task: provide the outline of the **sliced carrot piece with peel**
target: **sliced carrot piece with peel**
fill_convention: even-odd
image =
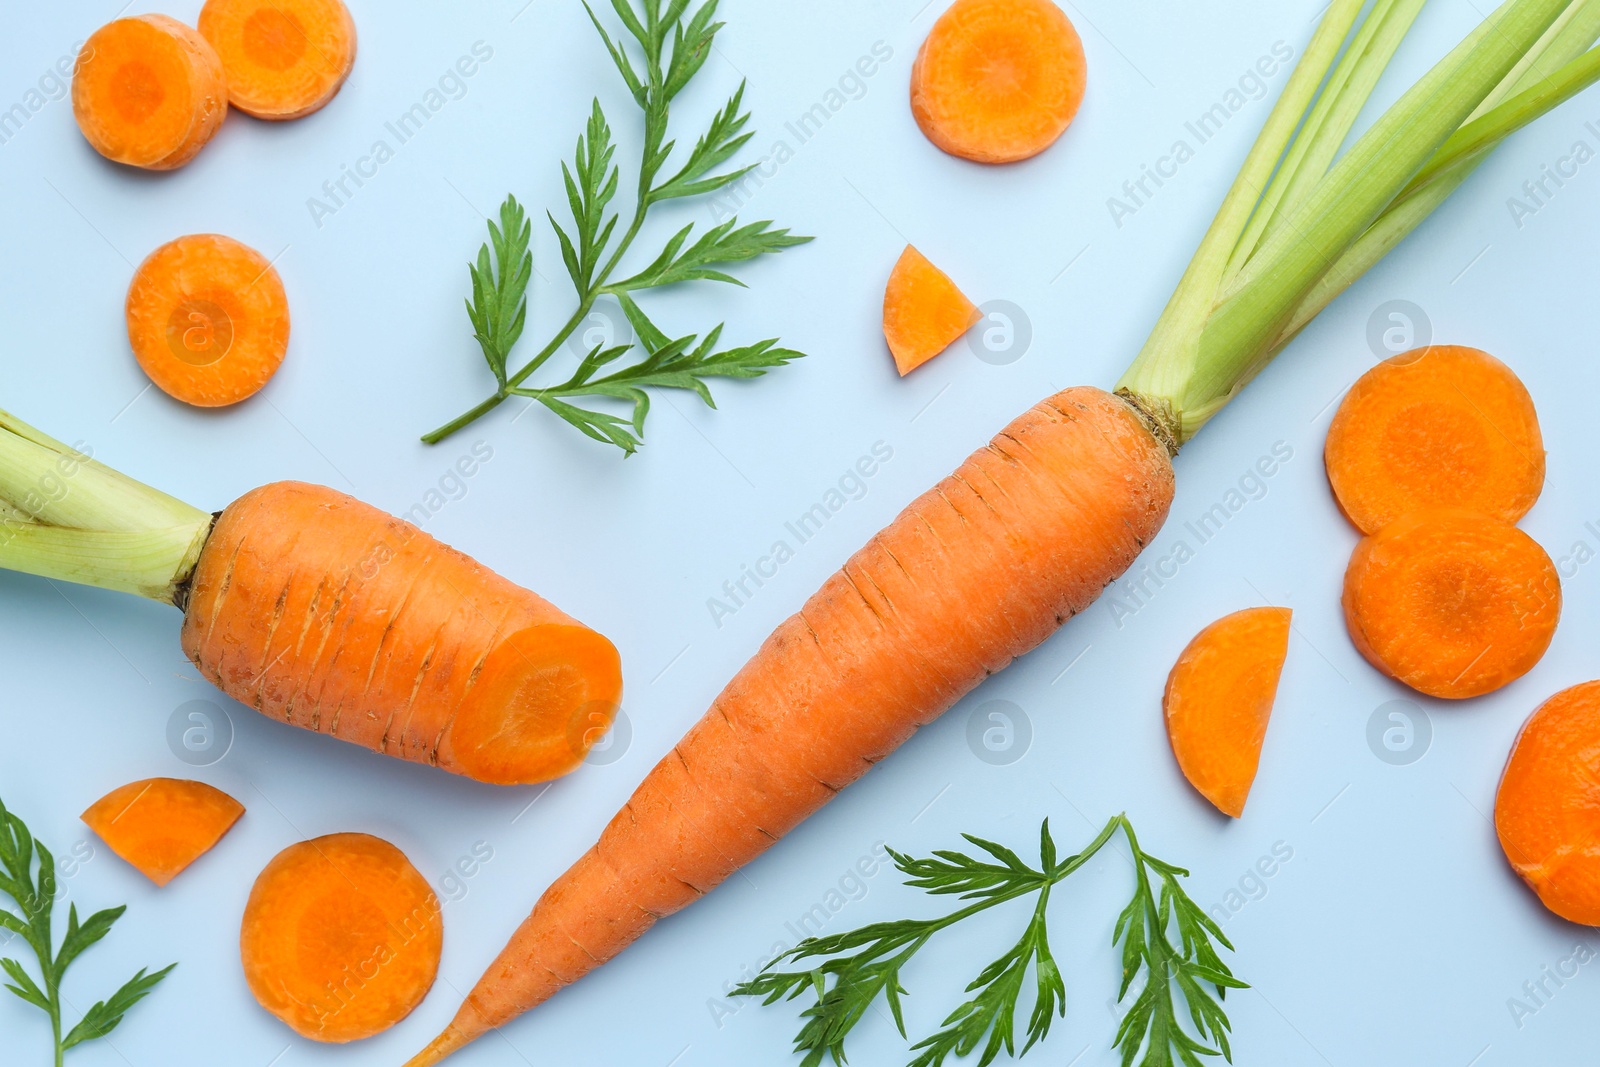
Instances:
[[[1066,132],[1084,97],[1087,67],[1081,40],[1069,18],[1051,0],[958,0],[938,19],[919,52],[912,71],[911,104],[916,121],[929,140],[947,153],[977,162],[998,163],[1018,161],[1042,152]]]
[[[1287,608],[1263,607],[1235,612],[1207,626],[1188,644],[1169,675],[1163,699],[1167,733],[1179,765],[1189,782],[1221,811],[1235,818],[1241,817],[1258,769],[1260,755],[1287,653],[1292,613]]]
[[[270,120],[288,120],[308,115],[322,108],[339,92],[354,64],[357,46],[356,28],[349,11],[341,0],[207,0],[199,16],[198,29],[220,55],[227,74],[229,99],[233,106],[255,117]]]
[[[1343,603],[1348,630],[1358,650],[1380,671],[1427,695],[1449,699],[1473,697],[1499,689],[1532,670],[1548,648],[1560,617],[1562,599],[1558,572],[1547,554],[1533,539],[1508,522],[1463,509],[1435,508],[1416,510],[1365,539],[1356,548],[1345,577]]]
[[[98,29],[84,44],[77,59],[72,88],[74,113],[83,135],[98,152],[116,162],[152,170],[170,170],[189,162],[217,131],[226,115],[228,94],[222,63],[213,48],[198,32],[167,16],[150,14],[118,19]]]
[[[230,830],[246,809],[233,797],[202,782],[165,778],[155,778],[127,784],[106,795],[83,813],[82,820],[119,856],[159,886],[165,886],[211,848]]]
[[[241,932],[241,955],[248,986],[260,1004],[301,1036],[321,1042],[343,1043],[375,1036],[406,1017],[424,997],[435,981],[442,948],[442,916],[439,902],[427,882],[397,847],[371,835],[345,832],[299,843],[280,852],[258,876],[247,901]]]
[[[1382,362],[1359,379],[1339,407],[1326,438],[1325,459],[1330,483],[1343,513],[1365,533],[1374,533],[1412,509],[1427,506],[1454,506],[1478,511],[1514,523],[1527,513],[1539,497],[1545,474],[1545,451],[1534,405],[1524,385],[1505,364],[1476,348],[1437,346],[1411,351]]]
[[[219,407],[239,402],[258,392],[276,372],[286,354],[290,325],[287,297],[277,271],[263,255],[233,239],[212,233],[181,237],[157,249],[137,268],[126,298],[126,317],[130,343],[140,366],[157,386],[177,399],[200,407]]]
[[[1556,694],[1528,718],[1513,747],[1497,793],[1495,820],[1498,836],[1511,866],[1553,913],[1583,926],[1600,926],[1600,681],[1591,681]]]
[[[946,274],[934,265],[913,246],[908,245],[893,268],[885,292],[883,314],[883,331],[901,377],[936,356],[982,319],[981,313]]]

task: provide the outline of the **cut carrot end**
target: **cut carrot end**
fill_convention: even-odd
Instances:
[[[1079,109],[1085,90],[1087,65],[1081,41],[1069,18],[1051,0],[958,0],[938,19],[919,52],[912,71],[911,102],[914,117],[927,138],[945,152],[980,163],[1002,163],[1023,160],[1044,151],[1065,132]]]
[[[1343,603],[1349,635],[1363,656],[1382,672],[1425,694],[1446,699],[1462,699],[1494,691],[1529,672],[1547,651],[1559,620],[1562,602],[1559,576],[1549,557],[1534,540],[1508,522],[1460,509],[1438,508],[1414,511],[1358,544],[1345,577]]]
[[[111,21],[89,37],[77,58],[72,87],[74,113],[82,133],[97,152],[116,162],[151,170],[170,170],[189,162],[219,129],[227,111],[227,86],[222,64],[212,46],[196,31],[164,15],[144,15]]]
[[[337,95],[353,67],[357,49],[356,26],[342,0],[207,0],[199,17],[199,31],[217,51],[227,72],[228,96],[233,106],[254,117],[270,120],[287,120],[302,117],[322,108]]]
[[[946,274],[934,265],[913,246],[908,245],[893,268],[885,292],[883,314],[883,331],[900,375],[904,375],[941,353],[982,318],[981,313]]]
[[[1437,346],[1412,351],[1384,361],[1361,377],[1339,407],[1326,438],[1325,459],[1330,483],[1343,513],[1364,533],[1374,533],[1417,507],[1448,506],[1466,508],[1514,523],[1527,513],[1539,497],[1545,474],[1545,451],[1533,402],[1522,383],[1506,365],[1480,350],[1456,346]]]
[[[286,354],[290,327],[288,304],[282,282],[272,264],[262,254],[228,237],[212,234],[184,236],[157,249],[137,268],[126,298],[126,317],[130,343],[141,368],[160,389],[181,401],[205,408],[236,404],[258,392],[279,368]]]
[[[134,782],[112,791],[85,811],[81,818],[112,851],[159,886],[165,886],[218,843],[244,813],[244,807],[227,794],[201,782],[163,778]]]
[[[301,1036],[321,1042],[342,1043],[374,1036],[406,1017],[424,997],[435,981],[442,948],[442,917],[439,902],[426,881],[398,848],[371,835],[345,832],[291,845],[275,857],[258,877],[248,898],[241,933],[241,955],[248,985],[260,1004]]]
[[[1527,721],[1514,744],[1498,790],[1495,812],[1496,830],[1510,865],[1551,911],[1568,920],[1586,926],[1600,925],[1600,788],[1600,680],[1567,689],[1548,700]]]
[[[1287,608],[1265,607],[1238,611],[1206,626],[1186,647],[1168,677],[1163,703],[1168,736],[1181,770],[1193,786],[1223,813],[1235,818],[1241,817],[1258,769],[1260,755],[1287,653],[1292,613]]]

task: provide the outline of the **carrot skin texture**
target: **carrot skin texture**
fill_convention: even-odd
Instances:
[[[1123,401],[1098,389],[1080,388],[1060,392],[1026,412],[877,535],[771,636],[672,752],[654,769],[590,850],[548,889],[447,1028],[409,1067],[426,1067],[527,1010],[621,951],[661,916],[680,910],[750,861],[995,671],[1042,642],[1129,566],[1166,518],[1174,488],[1170,456]]]
[[[165,886],[207,852],[230,830],[246,810],[233,797],[199,781],[158,778],[130,783],[107,794],[83,813],[82,820],[119,856],[161,888]]]
[[[286,481],[257,489],[230,506],[217,520],[195,572],[181,635],[184,651],[205,677],[229,695],[273,718],[393,755],[496,784],[529,784],[574,770],[614,717],[621,698],[620,662],[613,644],[538,597],[409,524],[329,488]]]

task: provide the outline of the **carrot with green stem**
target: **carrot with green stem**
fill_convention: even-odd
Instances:
[[[1600,76],[1588,49],[1600,32],[1600,1],[1512,0],[1494,13],[1336,159],[1339,148],[1419,4],[1416,0],[1376,0],[1333,0],[1148,344],[1112,394],[1093,388],[1066,389],[1026,412],[877,535],[766,641],[686,736],[651,773],[589,851],[549,887],[442,1034],[408,1065],[427,1067],[541,1002],[620,952],[656,921],[706,894],[994,672],[1041,642],[1126,568],[1163,523],[1174,491],[1170,458],[1329,302],[1436,208],[1497,141]],[[1352,56],[1344,47],[1374,21],[1365,46]],[[1532,99],[1523,91],[1544,79],[1561,87]],[[1494,137],[1452,140],[1477,122]],[[1306,127],[1308,113],[1322,106],[1324,120]],[[1340,63],[1357,65],[1331,80]]]

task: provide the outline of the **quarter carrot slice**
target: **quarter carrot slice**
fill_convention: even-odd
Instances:
[[[1495,822],[1500,842],[1510,864],[1553,913],[1584,926],[1600,926],[1600,681],[1591,681],[1556,694],[1528,718],[1513,747],[1496,796]]]
[[[1375,533],[1406,512],[1421,506],[1458,506],[1515,522],[1529,511],[1540,494],[1545,474],[1545,450],[1533,402],[1522,382],[1505,364],[1478,349],[1437,345],[1398,355],[1377,365],[1357,381],[1335,415],[1325,445],[1327,476],[1342,510],[1363,533]]]
[[[883,331],[900,375],[904,376],[943,351],[981,319],[981,313],[945,273],[935,266],[913,246],[908,245],[893,268],[885,292],[883,312]]]
[[[341,833],[295,844],[279,853],[259,875],[248,898],[241,930],[241,955],[248,986],[260,1004],[301,1036],[321,1042],[342,1043],[368,1038],[400,1022],[420,1003],[435,981],[442,948],[442,916],[438,900],[423,877],[397,847],[369,834]]]
[[[151,14],[114,20],[90,35],[77,57],[72,89],[74,113],[83,135],[98,152],[116,162],[152,170],[170,170],[189,162],[218,130],[227,112],[227,86],[222,64],[213,48],[198,32],[167,16]]]
[[[1227,816],[1241,817],[1258,769],[1260,755],[1288,648],[1292,612],[1287,608],[1265,607],[1238,611],[1208,625],[1188,644],[1169,675],[1162,703],[1172,749],[1187,780]]]
[[[165,886],[220,840],[245,812],[244,807],[230,795],[198,781],[158,778],[134,782],[112,791],[85,811],[81,819],[118,855],[159,886]]]
[[[919,52],[912,71],[911,104],[916,121],[929,140],[947,153],[978,162],[1001,163],[1025,159],[1044,151],[1064,133],[1079,109],[1086,86],[1086,62],[1081,40],[1070,20],[1052,0],[957,0],[936,22]]]
[[[229,99],[233,106],[259,119],[286,120],[306,116],[324,107],[339,91],[354,65],[357,43],[355,23],[342,0],[207,0],[199,17],[199,31],[217,51],[227,72]]]
[[[279,368],[287,349],[290,324],[287,298],[277,271],[263,255],[233,239],[212,233],[181,237],[152,252],[136,271],[126,298],[126,318],[130,343],[140,366],[157,386],[177,399],[201,407],[225,406],[244,400],[259,391]]]
[[[1343,603],[1348,630],[1358,650],[1380,671],[1427,695],[1449,699],[1467,698],[1496,690],[1527,673],[1547,651],[1560,616],[1562,600],[1558,574],[1550,558],[1532,538],[1507,522],[1461,509],[1439,508],[1414,511],[1358,544],[1345,576]]]

